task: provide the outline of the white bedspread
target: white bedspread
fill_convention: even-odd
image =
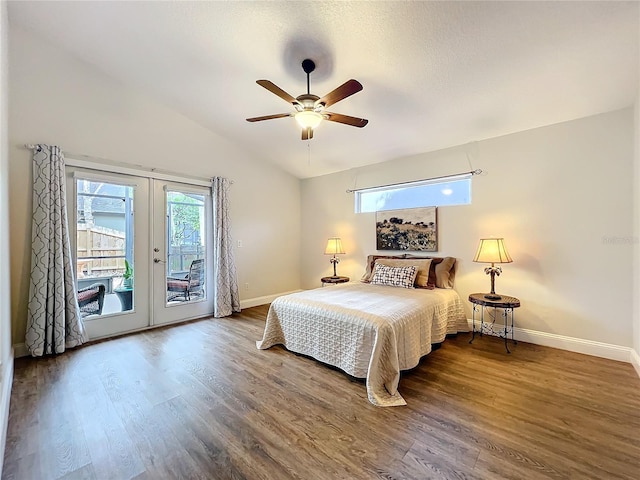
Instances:
[[[379,406],[394,406],[407,404],[397,390],[400,372],[417,366],[421,357],[429,353],[434,343],[442,342],[446,335],[469,330],[461,299],[455,291],[442,289],[410,289],[358,283],[349,283],[291,294],[277,298],[271,305],[268,313],[263,340],[256,342],[258,349],[265,349],[280,343],[291,351],[310,356],[320,361],[338,367],[356,378],[365,378],[369,402]]]

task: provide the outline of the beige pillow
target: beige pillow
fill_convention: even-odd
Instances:
[[[445,257],[442,262],[435,265],[436,285],[437,288],[453,288],[453,286],[455,275],[455,265],[456,259],[453,257]]]
[[[416,266],[417,270],[417,274],[415,278],[415,286],[419,288],[426,288],[428,285],[429,275],[429,271],[431,263],[431,259],[396,259],[380,258],[375,260],[375,264],[379,264],[391,267],[397,267]]]
[[[432,261],[429,274],[429,284],[438,288],[453,288],[455,276],[456,258],[454,257],[430,257]],[[421,259],[425,257],[414,257],[411,255],[406,255],[405,258],[410,259],[416,258],[417,259]]]

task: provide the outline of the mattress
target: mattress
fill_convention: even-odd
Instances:
[[[336,367],[357,378],[365,378],[368,398],[371,403],[378,406],[407,405],[398,391],[400,371],[415,368],[423,356],[431,352],[432,345],[444,341],[446,335],[469,330],[461,299],[455,291],[450,289],[411,289],[360,283],[347,283],[278,297],[271,305],[267,317],[263,339],[255,344],[261,350],[279,344],[294,352],[310,356],[320,361]]]

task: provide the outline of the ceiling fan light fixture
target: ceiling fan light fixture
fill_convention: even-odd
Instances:
[[[324,117],[320,113],[310,110],[304,110],[295,114],[295,118],[302,128],[307,129],[309,128],[314,129],[320,124]]]

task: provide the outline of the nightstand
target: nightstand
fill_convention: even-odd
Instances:
[[[472,337],[469,343],[472,343],[475,337],[475,318],[477,309],[481,311],[480,320],[480,328],[479,332],[481,336],[484,332],[504,338],[507,353],[511,353],[508,347],[507,341],[509,332],[511,333],[511,339],[514,344],[517,344],[514,338],[514,309],[520,307],[520,300],[514,297],[503,295],[498,299],[490,299],[486,298],[484,293],[474,293],[469,296],[469,301],[473,304],[472,319]],[[496,317],[498,308],[502,309],[502,314],[504,321],[504,327],[494,331]],[[493,308],[493,320],[489,323],[484,321],[485,308]],[[510,329],[508,323],[509,317],[510,315]]]
[[[345,276],[330,276],[328,277],[322,277],[321,280],[323,288],[326,284],[332,285],[330,284],[335,284],[346,283],[350,281],[350,278]]]

